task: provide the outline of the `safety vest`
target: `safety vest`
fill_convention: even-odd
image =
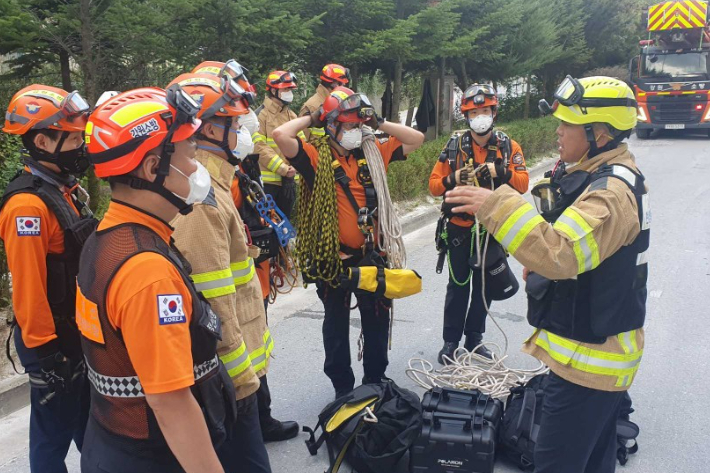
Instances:
[[[134,256],[150,251],[163,256],[176,267],[190,293],[192,301],[192,315],[190,323],[191,348],[195,381],[191,389],[202,409],[214,443],[218,444],[225,439],[229,425],[236,419],[235,391],[225,367],[217,356],[217,343],[222,334],[220,320],[194,286],[189,277],[189,265],[175,248],[169,246],[153,231],[142,225],[127,223],[95,232],[87,241],[82,256],[78,282],[81,297],[96,305],[98,320],[103,336],[103,345],[82,333],[82,341],[91,388],[91,417],[103,428],[101,432],[139,457],[153,457],[162,462],[172,457],[156,419],[146,400],[140,381],[135,371],[120,331],[113,328],[107,314],[106,297],[114,276],[125,262]]]
[[[47,207],[56,217],[61,228],[64,232],[64,252],[60,254],[48,254],[46,259],[47,271],[47,298],[55,323],[55,327],[60,348],[63,354],[72,359],[81,358],[81,345],[75,318],[76,278],[79,268],[79,260],[83,244],[97,226],[97,220],[90,216],[82,216],[76,212],[66,200],[62,191],[56,186],[26,171],[21,171],[11,181],[5,189],[0,206],[0,211],[13,195],[26,193],[38,196]],[[84,208],[84,204],[76,198],[74,203],[80,213]]]
[[[252,191],[251,187],[255,182],[246,174],[237,169],[235,175],[242,198],[242,205],[237,208],[239,214],[249,231],[253,245],[259,248],[260,254],[255,261],[257,265],[267,259],[278,256],[280,247],[278,239],[272,227],[265,225],[263,220],[256,207],[256,203],[252,197]]]
[[[603,165],[591,175],[589,191],[603,189],[608,179],[618,179],[625,183],[633,193],[637,202],[640,232],[632,244],[623,247],[600,264],[596,244],[586,222],[569,211],[562,214],[553,222],[553,227],[579,241],[574,250],[578,253],[580,274],[574,279],[553,281],[531,272],[527,279],[528,307],[528,320],[531,325],[540,329],[535,342],[554,360],[586,373],[612,376],[617,378],[616,387],[622,388],[630,386],[643,354],[637,343],[637,330],[643,327],[646,310],[648,263],[646,258],[650,236],[650,209],[642,175],[623,165]],[[605,344],[609,337],[617,337],[624,353],[612,353],[586,346],[590,344]],[[576,234],[588,236],[578,240]],[[566,199],[571,204],[576,198]]]
[[[467,164],[475,164],[475,156],[473,148],[473,139],[470,131],[467,131],[462,134],[457,133],[453,134],[439,157],[439,162],[448,162],[452,172],[455,172]],[[498,159],[502,159],[504,168],[508,167],[510,158],[512,153],[512,146],[510,138],[503,131],[494,130],[486,145],[487,153],[485,163],[493,163]],[[442,203],[442,211],[447,218],[451,218],[455,216],[469,220],[473,220],[473,216],[466,214],[454,214],[451,210],[454,206],[450,204]],[[493,182],[496,188],[503,184],[500,178],[494,178]]]

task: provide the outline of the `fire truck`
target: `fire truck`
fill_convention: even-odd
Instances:
[[[701,130],[710,136],[710,29],[708,25],[708,2],[701,0],[678,0],[661,2],[647,8],[647,24],[648,38],[639,42],[641,52],[630,61],[630,80],[634,87],[638,105],[638,121],[636,132],[639,139],[648,139],[654,129],[678,129]]]

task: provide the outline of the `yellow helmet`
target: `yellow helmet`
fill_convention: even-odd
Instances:
[[[602,76],[587,77],[577,80],[568,75],[565,80],[561,83],[554,95],[555,100],[552,106],[545,100],[541,100],[539,106],[542,113],[546,115],[551,113],[557,118],[567,123],[578,125],[586,125],[596,123],[605,123],[620,131],[625,131],[633,129],[637,121],[637,104],[632,89],[624,82],[614,78]]]

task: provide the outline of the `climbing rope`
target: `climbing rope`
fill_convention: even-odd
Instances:
[[[298,267],[293,256],[292,247],[292,243],[290,242],[287,248],[280,247],[278,256],[271,259],[270,270],[270,298],[269,302],[273,304],[278,294],[289,294],[293,289],[299,285],[298,274]]]
[[[388,263],[391,268],[401,269],[406,267],[406,252],[404,244],[402,227],[391,199],[387,182],[387,176],[383,158],[378,147],[375,145],[375,135],[364,129],[363,136],[362,148],[369,169],[378,200],[377,220],[378,238],[378,248],[387,255]]]
[[[314,141],[319,157],[312,190],[305,182],[305,178],[300,180],[298,204],[298,235],[295,254],[297,266],[310,277],[328,282],[333,286],[339,286],[338,276],[343,272],[343,266],[339,254],[339,226],[334,171],[332,164],[332,158],[327,135]]]
[[[473,234],[476,242],[472,242],[472,254],[475,245],[477,260],[482,271],[481,283],[482,298],[487,315],[504,337],[504,349],[494,343],[481,343],[470,352],[460,347],[453,353],[453,359],[443,356],[445,364],[441,369],[434,369],[433,363],[421,358],[410,358],[406,373],[415,383],[427,390],[436,387],[446,387],[467,390],[477,390],[492,397],[502,399],[508,396],[511,388],[525,383],[534,376],[548,372],[549,368],[539,361],[537,366],[532,369],[513,368],[506,365],[505,361],[508,357],[509,340],[507,334],[490,311],[485,292],[485,260],[491,235],[486,231],[483,243],[481,240],[483,232],[479,231],[480,223],[476,216]],[[482,347],[492,348],[492,359],[479,355],[476,351]],[[476,173],[487,164],[483,163],[477,168]],[[479,186],[478,180],[474,178],[473,185]],[[492,191],[495,186],[491,183]]]

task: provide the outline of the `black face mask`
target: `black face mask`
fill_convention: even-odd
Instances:
[[[44,151],[38,150],[31,154],[36,160],[45,161],[55,164],[59,167],[62,173],[78,175],[82,174],[89,168],[90,164],[86,153],[84,144],[73,150],[60,151],[64,142],[69,135],[69,132],[63,132],[53,154]]]

